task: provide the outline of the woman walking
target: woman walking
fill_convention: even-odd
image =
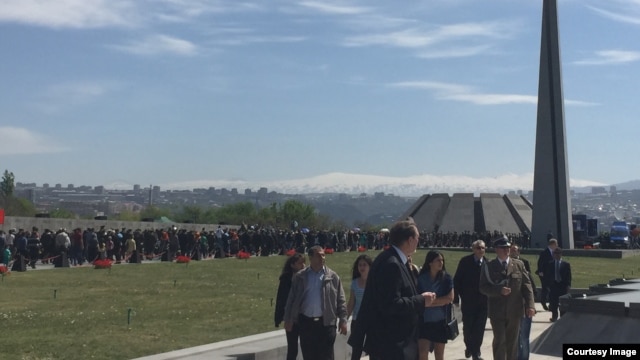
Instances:
[[[279,279],[279,285],[277,293],[275,312],[274,316],[275,326],[279,327],[284,317],[285,307],[292,283],[292,278],[295,273],[305,268],[305,259],[303,254],[297,253],[287,258]],[[287,345],[287,360],[293,360],[297,359],[298,349],[299,330],[297,323],[294,323],[291,331],[286,331]]]
[[[450,310],[450,305],[454,298],[453,282],[452,278],[446,271],[444,257],[440,251],[432,250],[427,253],[424,264],[418,277],[418,292],[423,292],[427,291],[436,293],[436,299],[425,309],[423,317],[423,322],[420,327],[418,344],[420,360],[428,360],[430,351],[433,351],[436,360],[443,360],[445,345],[447,341],[446,329],[447,325],[447,315]]]
[[[352,272],[352,278],[350,296],[347,305],[347,320],[352,314],[351,331],[355,328],[357,317],[364,293],[369,271],[373,262],[372,258],[364,254],[359,256],[358,256],[353,265]],[[356,346],[352,346],[352,360],[360,359],[363,351],[361,347]]]

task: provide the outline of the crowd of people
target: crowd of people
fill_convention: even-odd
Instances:
[[[424,238],[419,231],[411,219],[394,224],[387,235],[388,247],[374,259],[363,253],[354,260],[348,302],[338,275],[325,265],[325,249],[320,246],[309,247],[310,266],[305,268],[305,257],[299,253],[287,259],[280,278],[274,319],[277,328],[284,321],[288,346],[287,359],[296,359],[299,343],[304,359],[330,360],[334,358],[333,347],[337,333],[346,334],[347,319],[352,318],[351,331],[348,342],[352,347],[352,360],[360,358],[366,352],[372,360],[392,359],[427,360],[432,352],[436,360],[444,360],[446,343],[457,336],[456,331],[447,331],[457,323],[452,317],[452,306],[461,307],[465,349],[464,357],[482,360],[481,350],[487,319],[491,322],[493,334],[492,353],[494,359],[509,360],[528,360],[531,320],[536,313],[535,306],[536,289],[530,265],[526,259],[520,258],[520,247],[506,235],[497,233],[490,240],[476,239],[468,244],[473,253],[460,259],[455,275],[447,274],[444,254],[436,249],[428,251],[421,269],[417,269],[413,262],[412,256]],[[549,238],[549,247],[541,252],[536,273],[542,279],[542,289],[547,291],[549,298],[540,295],[545,310],[549,301],[553,321],[558,320],[557,305],[559,296],[567,293],[571,285],[570,265],[563,260],[555,238]],[[496,252],[496,258],[489,260],[484,256],[489,241]]]
[[[281,229],[242,225],[238,230],[220,226],[214,231],[192,231],[173,227],[152,230],[130,229],[109,229],[105,227],[67,230],[63,228],[55,231],[48,229],[41,231],[34,226],[31,230],[19,229],[11,229],[6,233],[0,229],[0,247],[3,251],[3,263],[8,264],[11,260],[23,256],[28,266],[35,267],[38,262],[49,263],[64,253],[72,266],[82,265],[100,259],[111,259],[116,263],[158,259],[172,261],[179,255],[185,255],[196,260],[214,257],[221,258],[235,256],[241,251],[257,256],[266,256],[274,254],[284,254],[292,248],[301,253],[312,246],[317,245],[337,251],[355,251],[362,247],[379,250],[389,246],[389,232],[385,229],[381,231],[361,231],[357,228],[343,231],[319,231],[302,228]],[[498,232],[471,233],[471,232],[456,233],[424,232],[419,233],[419,247],[462,247],[469,248],[473,238],[487,239],[496,236]],[[507,234],[510,238],[521,244],[527,244],[528,234]]]
[[[372,359],[428,359],[432,352],[436,360],[444,359],[445,345],[453,337],[446,331],[451,322],[452,306],[461,306],[466,359],[481,360],[481,347],[487,319],[491,321],[493,336],[493,358],[527,360],[529,356],[529,334],[534,314],[535,285],[530,264],[519,256],[519,248],[514,242],[524,243],[525,234],[475,233],[450,234],[419,232],[413,220],[399,221],[389,230],[365,232],[352,230],[341,232],[315,231],[294,228],[286,230],[242,226],[238,229],[218,228],[214,231],[189,231],[174,227],[156,230],[142,230],[94,228],[52,231],[46,228],[40,235],[39,229],[0,231],[0,241],[5,265],[20,258],[34,268],[37,261],[48,263],[65,256],[73,266],[108,258],[116,262],[139,262],[144,259],[171,261],[181,254],[196,260],[212,257],[231,257],[243,251],[257,256],[287,253],[288,257],[283,267],[276,300],[275,325],[283,323],[287,335],[288,359],[296,359],[299,341],[304,359],[332,359],[336,332],[347,335],[347,319],[352,318],[349,342],[353,349],[351,359],[359,359],[364,352]],[[558,309],[559,297],[567,293],[571,285],[571,265],[564,260],[556,239],[549,237],[548,247],[540,253],[536,271],[541,283],[540,299],[545,310],[550,309],[553,322],[563,315]],[[338,274],[325,265],[325,250],[356,251],[360,248],[385,250],[374,259],[363,253],[354,260],[348,299]],[[454,276],[446,272],[444,253],[434,249],[428,252],[421,267],[415,265],[412,257],[419,246],[429,247],[448,246],[471,248],[472,254],[461,258]],[[498,256],[491,261],[485,257],[486,243],[491,243]],[[310,263],[306,268],[305,252]]]

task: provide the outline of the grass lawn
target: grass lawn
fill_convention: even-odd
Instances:
[[[144,264],[116,265],[110,270],[85,267],[11,273],[0,281],[0,325],[3,331],[0,341],[0,358],[5,359],[129,359],[274,330],[273,313],[279,273],[285,260],[285,256],[270,256],[246,260],[228,259],[196,262],[185,264],[155,262]],[[565,257],[572,264],[574,289],[592,284],[605,283],[624,274],[627,278],[637,277],[640,272],[640,256],[621,259],[605,259]],[[339,273],[346,289],[350,281],[352,264],[359,253],[336,253],[327,256],[327,265]],[[446,267],[453,274],[459,259],[469,253],[461,251],[445,251]],[[419,250],[413,258],[421,266],[427,250]],[[525,255],[535,269],[537,255]],[[371,251],[370,256],[379,254]]]

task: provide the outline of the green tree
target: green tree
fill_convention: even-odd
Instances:
[[[139,213],[128,210],[125,210],[118,213],[113,216],[113,220],[128,221],[139,221],[141,220],[140,215]]]
[[[216,218],[214,222],[231,224],[252,223],[259,222],[257,212],[254,204],[250,202],[239,202],[241,203],[229,204],[216,210]]]
[[[13,194],[15,189],[15,177],[13,173],[6,170],[5,171],[0,182],[0,207],[4,208],[6,214],[10,216],[23,216],[27,217],[34,216],[36,212],[35,206],[29,200],[15,197]]]
[[[260,224],[269,224],[274,225],[279,227],[283,225],[282,222],[281,217],[278,212],[278,208],[277,203],[272,203],[269,207],[265,207],[258,210],[257,215],[259,225]]]
[[[202,207],[198,206],[184,206],[179,214],[177,214],[177,219],[180,219],[185,222],[196,223],[207,223],[207,213]]]
[[[171,212],[169,209],[157,207],[158,206],[149,206],[145,208],[140,212],[140,218],[143,219],[147,219],[147,218],[156,220],[162,217],[163,216],[170,218],[171,218]]]
[[[73,219],[77,218],[76,214],[67,209],[62,208],[58,208],[49,211],[49,215],[51,218],[66,219]]]
[[[315,216],[315,210],[313,206],[301,202],[296,200],[288,200],[282,205],[281,212],[282,218],[285,224],[289,224],[293,221],[297,221],[300,226],[305,227],[313,226],[315,224],[312,224]]]
[[[7,198],[12,197],[15,189],[15,177],[13,173],[8,171],[6,169],[2,177],[2,181],[0,183],[0,191],[3,197]]]

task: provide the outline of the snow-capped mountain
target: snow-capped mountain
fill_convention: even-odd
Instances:
[[[246,188],[256,191],[260,188],[266,188],[270,191],[289,194],[338,193],[354,194],[382,192],[399,196],[420,196],[424,194],[439,193],[504,193],[521,190],[526,192],[533,189],[533,173],[521,175],[506,174],[495,177],[474,178],[465,176],[444,176],[422,175],[406,177],[395,177],[340,173],[330,173],[309,178],[289,180],[261,182],[254,182],[239,180],[202,180],[160,185],[162,189],[188,189],[213,187],[230,189],[235,188],[242,193]],[[570,179],[570,187],[607,186],[604,184],[587,180]]]

